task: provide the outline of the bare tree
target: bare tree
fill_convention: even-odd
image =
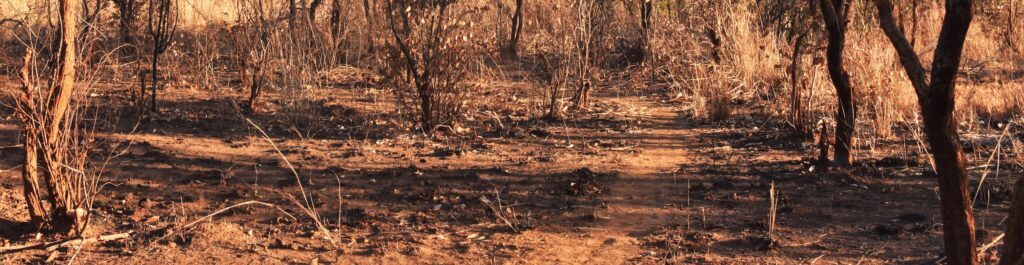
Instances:
[[[118,21],[118,33],[124,47],[119,50],[120,58],[132,61],[136,61],[139,56],[139,50],[136,38],[136,30],[138,26],[138,13],[144,4],[143,0],[113,0],[114,5],[117,7]],[[132,104],[139,104],[143,102],[143,96],[145,93],[145,86],[136,87],[132,86],[128,88],[130,92],[129,101]],[[134,70],[134,74],[138,74],[138,66]],[[144,76],[139,75],[140,80],[144,80]],[[140,110],[142,105],[139,105]]]
[[[839,103],[836,115],[835,143],[833,160],[836,165],[847,166],[852,162],[854,142],[856,108],[853,96],[854,92],[851,84],[849,75],[844,66],[843,52],[845,45],[845,36],[848,22],[849,6],[849,0],[820,0],[819,4],[828,36],[828,44],[826,56],[829,73],[836,90]]]
[[[1017,33],[1015,28],[1020,27],[1014,23],[1016,23],[1016,14],[1017,16],[1016,4],[1017,0],[1010,0],[1008,4],[1008,8],[1007,13],[1008,11],[1007,22],[1007,35],[1006,33],[1007,42],[1012,44],[1017,40],[1016,35]],[[1014,45],[1011,49],[1017,49],[1017,46]],[[1016,52],[1021,52],[1020,50]]]
[[[371,16],[370,11],[375,5],[369,0],[363,0],[363,5],[364,15],[366,19],[367,23],[367,30],[368,54],[375,54],[375,46],[373,34],[375,28],[374,25],[374,18]]]
[[[336,43],[339,42],[340,35],[342,32],[341,15],[341,11],[342,7],[340,1],[341,0],[332,0],[329,20],[330,24],[331,39]]]
[[[293,34],[296,30],[296,26],[295,25],[298,13],[298,8],[296,0],[288,0],[288,14],[287,18],[289,29]]]
[[[973,0],[946,0],[946,11],[935,52],[930,75],[930,79],[917,54],[893,18],[893,6],[890,0],[874,0],[878,10],[880,26],[895,48],[902,64],[916,92],[923,117],[924,129],[931,151],[938,179],[944,236],[945,251],[949,264],[977,264],[973,209],[968,184],[968,177],[954,113],[955,103],[955,83],[967,33],[971,25]]]
[[[512,13],[509,17],[510,22],[509,27],[509,31],[507,39],[502,39],[504,36],[499,36],[499,41],[501,41],[500,50],[502,55],[513,58],[518,56],[518,43],[521,36],[523,21],[523,0],[515,0]],[[500,0],[499,1],[499,16],[504,16],[504,6]]]
[[[574,53],[575,57],[575,75],[577,79],[578,85],[577,91],[573,98],[577,109],[584,109],[589,107],[590,101],[589,97],[592,87],[591,79],[592,71],[592,60],[593,48],[595,39],[597,22],[596,18],[600,1],[596,0],[576,0],[574,3],[576,9],[577,23],[576,27],[573,33],[575,45]]]
[[[641,35],[641,45],[645,54],[649,52],[648,49],[649,42],[651,31],[653,11],[653,0],[640,0],[640,13]]]
[[[24,58],[24,64],[21,72],[23,93],[17,101],[18,105],[17,113],[23,125],[24,143],[24,163],[22,169],[22,176],[24,184],[24,195],[32,223],[38,227],[44,226],[48,219],[48,214],[42,203],[41,188],[38,167],[38,150],[40,146],[38,138],[39,133],[38,122],[35,114],[38,108],[35,103],[35,96],[32,92],[36,90],[33,81],[31,66],[34,59],[33,51],[28,49]]]
[[[83,25],[77,37],[80,43],[87,36],[96,25],[101,17],[101,13],[109,6],[109,0],[94,0],[90,3],[88,0],[84,0],[81,2],[82,10]]]
[[[443,124],[458,114],[462,93],[461,81],[465,73],[468,41],[468,36],[458,34],[461,25],[468,25],[462,19],[466,13],[457,13],[452,9],[456,1],[452,0],[389,0],[386,6],[389,27],[393,37],[397,63],[400,67],[403,84],[412,84],[418,97],[422,130],[433,130],[434,126]]]
[[[789,120],[795,132],[799,134],[807,133],[811,129],[806,126],[807,119],[803,93],[807,87],[812,87],[813,83],[808,85],[804,76],[802,62],[807,51],[808,45],[814,46],[813,42],[817,41],[820,24],[815,21],[816,14],[821,13],[815,7],[816,1],[769,0],[761,12],[762,23],[767,31],[772,31],[778,36],[791,42],[793,47],[790,65],[787,69],[790,76],[790,111]],[[813,74],[817,72],[812,71],[811,81],[815,79]],[[826,153],[825,161],[829,160]]]
[[[152,39],[151,62],[151,79],[152,83],[150,107],[150,111],[157,112],[157,94],[159,75],[158,68],[160,56],[170,47],[177,29],[178,15],[177,5],[175,0],[149,0],[149,6],[147,32]]]
[[[798,133],[802,133],[806,130],[805,125],[805,117],[804,109],[802,105],[802,90],[800,82],[801,76],[802,75],[800,66],[807,33],[801,33],[796,37],[794,41],[792,58],[790,67],[789,68],[791,92],[790,99],[791,106],[790,121],[794,129]]]
[[[123,55],[131,54],[133,55],[137,54],[136,43],[134,32],[137,27],[137,14],[143,5],[142,0],[113,0],[113,1],[117,8],[119,21],[118,30],[122,43],[127,46]]]
[[[80,142],[75,131],[78,110],[72,103],[75,87],[76,72],[75,68],[77,39],[78,2],[73,0],[60,0],[58,4],[60,23],[58,39],[59,44],[51,77],[42,79],[38,71],[33,71],[34,54],[31,48],[27,50],[21,74],[22,80],[22,93],[18,97],[16,110],[23,126],[25,155],[23,174],[26,200],[32,222],[38,227],[49,228],[62,232],[72,230],[80,235],[88,223],[88,210],[91,206],[91,198],[96,186],[81,170],[86,160],[86,153],[72,152]],[[43,183],[48,196],[44,197],[42,192]],[[45,197],[49,207],[42,202]],[[44,87],[49,89],[39,89],[42,82]],[[41,81],[48,78],[48,82]]]
[[[267,70],[270,57],[270,44],[273,24],[267,17],[266,11],[267,7],[264,0],[248,0],[239,2],[239,18],[240,26],[237,35],[237,56],[241,66],[240,73],[243,87],[248,88],[250,92],[247,105],[245,109],[249,114],[258,112],[258,100],[267,81]]]

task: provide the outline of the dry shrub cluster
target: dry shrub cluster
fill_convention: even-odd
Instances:
[[[394,82],[400,102],[406,106],[418,106],[421,130],[426,131],[433,131],[437,125],[449,124],[463,112],[469,97],[470,87],[465,81],[468,74],[478,65],[483,38],[472,31],[476,24],[476,19],[482,12],[478,7],[449,0],[394,0],[384,3],[390,37],[388,43],[390,48],[387,52],[385,59],[386,77]]]
[[[717,121],[729,118],[733,111],[735,100],[748,101],[760,96],[774,96],[777,91],[773,91],[785,77],[781,65],[783,58],[775,36],[763,31],[755,12],[759,5],[751,1],[698,1],[694,3],[671,2],[655,7],[655,25],[650,35],[649,54],[646,65],[657,80],[663,81],[671,93],[685,98],[696,117]]]

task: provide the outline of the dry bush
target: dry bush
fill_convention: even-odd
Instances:
[[[6,90],[22,126],[24,153],[24,162],[22,169],[26,201],[33,224],[60,232],[70,231],[77,235],[83,235],[89,222],[93,199],[99,189],[99,177],[89,158],[95,144],[92,127],[84,126],[82,117],[86,91],[77,80],[91,80],[97,72],[80,71],[76,75],[76,68],[84,68],[82,64],[90,64],[89,58],[109,58],[109,54],[101,55],[88,53],[79,55],[83,50],[76,48],[80,42],[95,43],[94,35],[79,31],[76,18],[80,7],[71,2],[61,1],[58,10],[62,19],[55,31],[60,34],[42,34],[43,24],[32,22],[21,25],[14,33],[22,40],[24,57],[20,66],[19,78],[20,86],[17,90]],[[46,48],[51,50],[45,53],[35,53]],[[88,77],[82,79],[81,72],[87,73]]]
[[[387,64],[384,75],[395,84],[401,105],[416,104],[422,131],[433,131],[437,125],[449,124],[459,118],[464,111],[469,88],[464,79],[470,71],[477,54],[483,42],[472,34],[474,17],[480,13],[479,8],[447,0],[390,0],[385,3],[387,23],[392,38],[388,42]]]
[[[541,86],[545,87],[544,103],[547,117],[552,118],[561,117],[565,109],[563,108],[565,99],[563,93],[569,82],[573,71],[570,65],[571,51],[575,46],[573,42],[573,25],[568,18],[573,18],[570,7],[559,2],[538,2],[525,7],[527,13],[532,15],[526,17],[528,25],[536,25],[536,27],[527,27],[524,31],[525,37],[523,45],[540,59],[540,68],[544,69],[542,79],[546,82]]]
[[[655,26],[651,34],[649,64],[656,78],[667,82],[671,92],[687,99],[696,117],[717,121],[728,118],[733,111],[733,101],[737,99],[751,100],[758,95],[771,95],[784,79],[784,71],[779,67],[783,59],[776,37],[762,32],[755,19],[757,5],[742,1],[724,2],[704,1],[680,7],[668,16],[655,17]]]
[[[154,112],[158,112],[157,103],[157,97],[158,89],[163,88],[160,84],[159,63],[160,56],[164,54],[172,44],[177,33],[179,18],[179,14],[178,5],[176,0],[148,0],[146,22],[146,32],[149,37],[150,47],[149,53],[150,59],[150,69],[149,73],[151,89],[149,93],[150,99],[150,111]],[[145,104],[146,82],[142,81],[138,97],[138,106],[142,109]],[[146,79],[146,74],[142,74],[141,81]]]
[[[235,58],[239,67],[239,73],[241,77],[242,89],[249,89],[249,95],[246,109],[250,114],[258,111],[257,105],[259,97],[269,80],[269,67],[272,41],[271,37],[278,34],[276,24],[269,16],[271,7],[261,0],[238,1],[238,23],[232,32],[235,39]]]
[[[16,103],[16,109],[24,130],[25,162],[23,166],[23,174],[26,181],[26,198],[34,223],[60,231],[69,229],[80,236],[87,228],[94,195],[99,191],[98,175],[92,170],[88,170],[90,150],[94,149],[91,131],[79,129],[82,119],[80,109],[83,105],[80,100],[71,99],[62,107],[59,101],[51,101],[61,90],[74,88],[70,87],[58,88],[56,83],[46,82],[45,74],[50,74],[53,70],[42,69],[30,48],[26,54],[21,77],[22,86],[20,95],[10,95]],[[81,92],[68,92],[70,97],[81,97]]]

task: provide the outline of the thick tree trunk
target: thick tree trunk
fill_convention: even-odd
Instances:
[[[51,95],[55,97],[52,103],[50,115],[49,134],[47,141],[51,143],[57,141],[57,137],[61,130],[59,130],[73,94],[75,71],[74,65],[76,56],[75,44],[77,15],[74,8],[78,4],[76,0],[61,0],[59,5],[62,19],[60,45],[58,67],[54,80],[60,80]]]
[[[41,149],[43,156],[41,162],[47,176],[47,187],[52,205],[50,217],[51,226],[58,231],[66,231],[76,224],[77,215],[74,200],[77,196],[76,191],[70,180],[63,173],[62,167],[65,163],[62,152],[66,151],[62,146],[61,141],[67,141],[61,136],[66,133],[66,118],[74,90],[76,53],[75,43],[77,31],[76,23],[78,0],[60,0],[59,5],[59,11],[61,15],[61,25],[60,48],[58,58],[58,68],[55,72],[54,80],[58,80],[50,93],[51,99],[48,108],[45,140]]]
[[[946,11],[936,48],[929,82],[926,72],[911,45],[896,24],[892,14],[892,4],[890,0],[875,0],[879,13],[879,19],[882,29],[895,47],[908,76],[914,86],[921,106],[925,132],[932,153],[939,184],[939,191],[944,234],[944,244],[949,264],[977,264],[977,255],[973,211],[967,183],[968,178],[954,114],[955,102],[955,82],[965,41],[972,19],[973,0],[946,0]]]
[[[855,124],[855,107],[853,99],[853,90],[848,72],[846,71],[843,63],[844,59],[843,53],[844,49],[848,10],[848,2],[844,0],[820,0],[820,6],[828,35],[828,45],[826,53],[829,74],[836,90],[839,103],[835,119],[836,123],[834,156],[833,161],[839,166],[848,166],[852,161],[853,155]]]
[[[1006,230],[1000,265],[1019,265],[1024,264],[1024,179],[1018,180],[1013,191],[1014,193],[1009,217],[1006,223]]]

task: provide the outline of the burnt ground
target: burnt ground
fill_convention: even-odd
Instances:
[[[371,88],[333,89],[315,102],[287,101],[284,94],[271,91],[265,112],[249,117],[268,132],[287,161],[238,113],[229,97],[242,98],[243,91],[201,91],[173,88],[163,93],[162,114],[145,117],[134,131],[136,116],[129,110],[103,110],[118,122],[102,125],[113,133],[100,133],[94,161],[110,160],[103,174],[103,188],[96,201],[90,236],[132,231],[132,238],[53,251],[35,250],[0,254],[0,264],[76,261],[85,264],[212,264],[259,263],[282,264],[463,264],[622,264],[702,263],[725,264],[917,264],[933,262],[942,256],[941,227],[934,175],[927,174],[927,159],[917,151],[916,142],[891,140],[861,148],[858,164],[851,169],[823,172],[806,162],[817,154],[812,139],[793,137],[785,125],[758,116],[754,106],[739,105],[740,112],[727,122],[709,123],[691,119],[686,109],[657,97],[622,96],[609,92],[597,96],[595,107],[561,120],[530,120],[517,109],[495,110],[501,123],[486,121],[465,135],[412,133],[394,129],[395,116]],[[18,147],[0,149],[0,246],[60,239],[51,237],[36,238],[36,231],[24,225],[28,215],[22,203]],[[987,179],[976,207],[979,241],[986,244],[1001,233],[1008,192],[999,185],[1022,170],[1004,165],[1000,174]],[[0,147],[18,143],[14,117],[4,112]],[[297,205],[304,205],[303,191],[334,240],[330,242]],[[191,227],[182,226],[217,210],[246,201],[270,203],[278,208],[255,205],[234,208]],[[777,219],[769,241],[769,192],[774,188],[778,195]],[[124,95],[112,92],[95,100],[116,102]],[[983,148],[974,148],[970,157],[988,157]],[[302,114],[288,115],[288,109],[304,109]],[[975,168],[972,173],[976,179],[983,171]]]

